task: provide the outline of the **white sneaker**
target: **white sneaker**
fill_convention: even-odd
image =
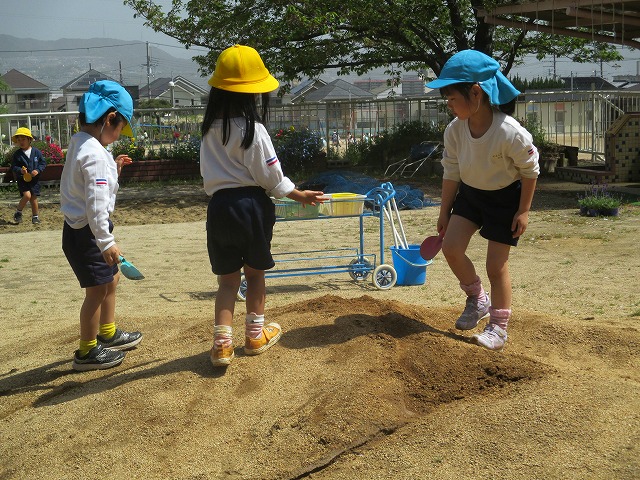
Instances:
[[[472,342],[485,348],[494,351],[502,351],[507,340],[507,332],[499,326],[495,324],[489,323],[485,328],[483,332],[475,334],[470,338]]]

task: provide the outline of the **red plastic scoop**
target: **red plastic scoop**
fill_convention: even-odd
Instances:
[[[443,242],[444,233],[443,232],[438,235],[427,237],[422,243],[420,247],[420,253],[423,259],[430,260],[434,258],[440,250]]]

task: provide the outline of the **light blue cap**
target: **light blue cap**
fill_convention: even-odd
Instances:
[[[133,101],[131,96],[121,85],[114,81],[106,80],[100,80],[90,85],[89,90],[83,95],[79,104],[79,111],[85,113],[87,123],[91,124],[98,120],[109,108],[113,107],[126,119],[127,123],[120,134],[130,137],[134,137],[131,125],[131,120],[133,113]]]
[[[444,65],[437,79],[426,84],[430,88],[441,88],[458,83],[476,83],[487,93],[491,104],[496,105],[506,104],[518,96],[521,92],[515,88],[507,78],[499,71],[500,65],[496,60],[477,50],[464,50],[452,56]]]

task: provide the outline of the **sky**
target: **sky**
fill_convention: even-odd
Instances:
[[[195,54],[202,54],[204,49],[196,47],[192,54],[174,39],[166,35],[154,32],[151,28],[144,26],[143,19],[134,18],[134,10],[123,4],[122,0],[22,0],[18,1],[0,0],[0,33],[21,38],[33,38],[39,40],[57,40],[63,38],[110,38],[131,41],[148,41],[154,43],[171,55],[181,58],[190,58]],[[155,0],[162,5],[170,5],[170,0]]]
[[[166,35],[154,32],[151,28],[145,27],[142,19],[133,18],[134,12],[130,7],[123,5],[122,0],[22,0],[17,3],[13,0],[0,0],[0,33],[23,38],[34,38],[40,40],[56,40],[62,38],[112,38],[130,41],[148,41],[172,55],[181,58],[190,58],[195,54],[202,54],[205,50],[198,47],[188,51],[175,40]],[[528,60],[525,65],[512,69],[509,76],[517,74],[524,78],[555,75],[562,76],[601,76],[610,81],[614,75],[634,75],[640,73],[640,52],[620,47],[625,60],[620,62],[606,64],[578,64],[562,57],[555,61],[548,59],[539,62],[534,59]],[[162,5],[170,5],[171,0],[155,0]],[[366,77],[376,77],[376,71]]]

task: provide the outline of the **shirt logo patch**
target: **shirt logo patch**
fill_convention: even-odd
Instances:
[[[267,166],[272,166],[278,163],[278,158],[274,156],[274,157],[271,158],[266,160],[265,162]]]
[[[103,178],[97,178],[95,183],[97,184],[95,185],[107,185],[107,179]]]
[[[528,155],[530,156],[534,154],[535,153],[535,149],[536,148],[532,147],[528,150]]]

